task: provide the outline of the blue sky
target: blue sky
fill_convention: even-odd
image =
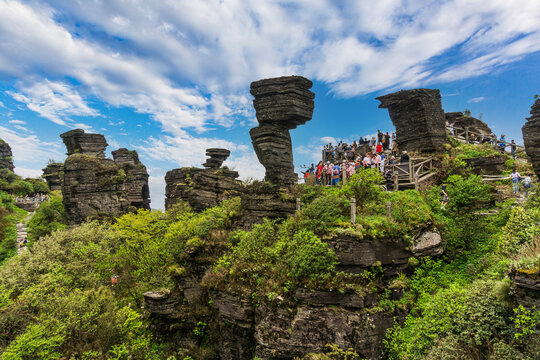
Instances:
[[[239,171],[242,177],[262,178],[264,173],[253,152],[248,132],[256,123],[248,85],[257,79],[294,74],[303,75],[314,81],[315,109],[312,121],[291,131],[296,167],[314,162],[319,158],[321,145],[330,140],[346,140],[393,128],[386,109],[378,109],[377,96],[402,89],[425,87],[441,89],[444,111],[471,110],[474,116],[481,116],[497,134],[503,133],[521,143],[521,131],[535,94],[540,93],[540,1],[412,0],[345,0],[341,1],[321,0],[273,1],[267,0],[148,1],[136,0],[67,0],[33,1],[0,0],[0,137],[12,145],[17,174],[37,177],[49,159],[64,161],[65,149],[58,135],[75,127],[104,134],[109,142],[109,151],[122,147],[137,150],[150,173],[152,208],[163,208],[164,176],[169,169],[203,164],[207,147],[225,147],[233,151],[227,165]]]

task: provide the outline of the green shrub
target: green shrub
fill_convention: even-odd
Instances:
[[[363,207],[369,202],[378,198],[382,192],[382,188],[380,186],[384,180],[380,172],[376,169],[361,169],[349,179],[346,184],[343,185],[342,191],[348,198],[355,198],[359,207]]]
[[[312,231],[315,233],[322,233],[330,228],[332,224],[338,221],[348,213],[349,201],[342,195],[334,193],[328,193],[316,199],[305,208],[300,211],[297,215],[301,224],[301,227]]]
[[[499,249],[501,253],[506,255],[519,253],[522,246],[532,243],[533,238],[540,236],[540,209],[528,209],[521,207],[514,207],[510,214],[509,220],[502,230],[502,233],[499,244]]]
[[[55,195],[51,195],[50,200],[41,203],[39,207],[27,224],[28,234],[28,239],[32,242],[42,237],[50,234],[56,230],[64,229],[66,226],[65,212],[61,197]]]

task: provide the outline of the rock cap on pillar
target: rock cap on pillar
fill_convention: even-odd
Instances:
[[[259,80],[251,83],[250,93],[256,98],[253,101],[256,112],[256,116],[260,125],[269,124],[274,124],[290,130],[311,120],[313,112],[315,94],[309,90],[313,84],[310,80],[301,76],[285,76],[281,77]]]
[[[103,134],[90,134],[81,129],[74,129],[60,135],[67,149],[67,155],[69,156],[78,153],[104,158],[105,156],[105,150],[108,145]]]
[[[204,164],[201,164],[206,168],[214,168],[216,169],[221,167],[224,161],[228,158],[230,154],[230,150],[222,148],[208,148],[210,149],[206,149],[206,156],[208,156],[209,157]]]

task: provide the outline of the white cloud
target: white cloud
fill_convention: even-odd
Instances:
[[[27,105],[29,109],[50,120],[57,124],[67,126],[70,121],[69,116],[99,116],[98,112],[87,105],[83,100],[77,91],[67,84],[45,80],[46,81],[34,83],[29,86],[25,86],[19,83],[20,92],[8,91],[7,93],[13,97],[14,99]]]
[[[21,120],[11,120],[8,122],[12,124],[25,125],[26,123],[26,122]]]
[[[165,188],[165,183],[164,174],[158,174],[160,175],[149,176],[148,182],[150,192],[151,204],[151,209],[159,209],[164,210]]]
[[[469,98],[468,103],[476,103],[484,101],[486,99],[483,97],[475,97],[470,99]]]

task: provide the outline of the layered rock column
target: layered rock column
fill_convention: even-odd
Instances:
[[[61,190],[62,186],[63,172],[63,163],[57,163],[53,162],[48,164],[43,170],[43,174],[42,176],[46,181],[48,186],[51,191]]]
[[[530,158],[535,172],[538,177],[540,177],[540,99],[537,99],[532,106],[530,113],[531,113],[531,117],[527,118],[527,122],[525,124],[522,128],[523,139],[524,139],[525,150],[527,154]]]
[[[127,189],[128,193],[127,196],[131,206],[143,209],[150,209],[150,196],[148,182],[149,175],[148,174],[145,166],[140,161],[136,151],[131,151],[125,148],[121,148],[115,151],[112,151],[113,158],[116,164],[124,171],[128,178]]]
[[[0,140],[0,170],[2,169],[6,169],[12,172],[13,172],[14,168],[12,157],[13,156],[11,148],[8,143],[1,139]]]
[[[266,79],[252,82],[250,92],[255,98],[253,102],[259,126],[249,130],[253,146],[259,160],[267,170],[265,180],[279,186],[285,186],[297,183],[297,176],[294,172],[292,145],[289,131],[310,120],[313,114],[315,94],[309,90],[312,86],[312,81],[300,76],[288,76],[276,78]]]
[[[105,158],[105,151],[107,144],[104,136],[99,134],[86,134],[82,129],[76,129],[60,135],[66,145],[68,157],[63,165],[64,175],[62,186],[63,201],[67,219],[69,224],[76,224],[80,223],[89,217],[93,218],[105,216],[117,216],[136,208],[149,208],[148,187],[146,169],[139,161],[136,152],[122,149],[115,152],[117,161]]]
[[[388,108],[390,117],[396,129],[396,136],[399,150],[423,152],[433,152],[441,150],[446,141],[446,135],[445,114],[442,108],[440,92],[436,89],[415,89],[411,90],[405,90],[375,98],[381,102],[378,108]]]

